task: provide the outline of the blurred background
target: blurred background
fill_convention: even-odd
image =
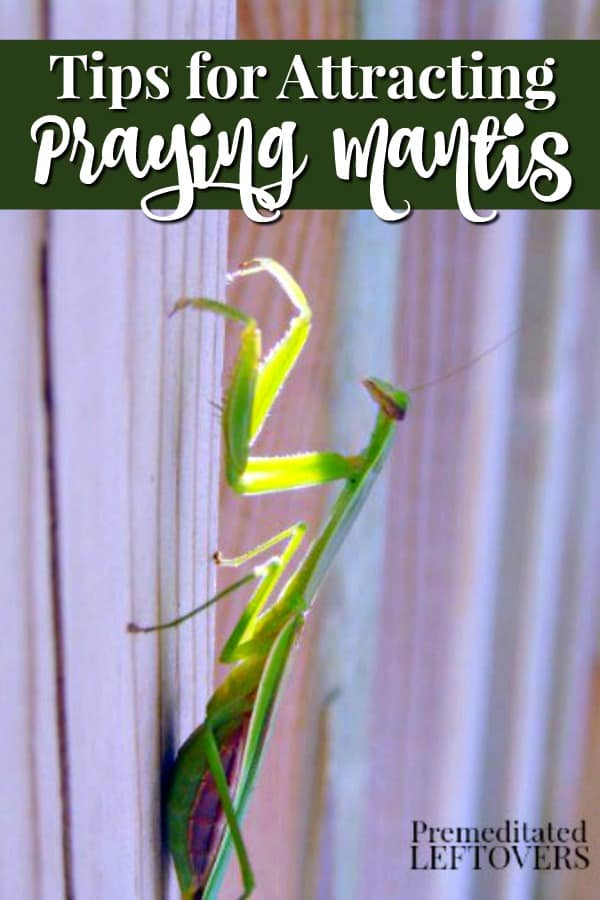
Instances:
[[[257,227],[240,214],[197,212],[188,222],[162,229],[134,212],[1,213],[0,261],[10,287],[3,299],[1,508],[5,511],[0,622],[7,646],[0,662],[2,734],[0,894],[14,898],[177,897],[177,889],[161,844],[159,771],[167,772],[177,746],[199,720],[219,669],[214,662],[243,597],[174,636],[132,642],[123,627],[130,618],[152,622],[199,602],[214,590],[211,551],[241,552],[302,517],[316,528],[336,491],[318,488],[262,499],[233,497],[220,487],[218,402],[236,344],[235,330],[223,341],[222,323],[191,315],[167,328],[164,315],[181,292],[224,297],[224,272],[253,255],[271,255],[288,267],[306,291],[315,312],[312,338],[261,438],[259,453],[329,448],[353,453],[364,445],[374,411],[359,382],[372,373],[416,391],[386,471],[320,595],[285,693],[245,828],[261,900],[434,900],[581,900],[598,896],[593,877],[598,835],[600,684],[597,629],[600,515],[600,335],[598,212],[503,212],[492,226],[471,226],[455,211],[416,212],[402,225],[385,226],[371,212],[289,211],[276,225]],[[377,3],[177,2],[126,2],[95,12],[67,0],[3,8],[0,23],[5,37],[390,38],[598,38],[598,5],[591,3]],[[415,818],[437,825],[500,825],[507,818],[572,826],[587,819],[593,866],[586,872],[410,871],[410,827]],[[228,297],[257,315],[268,344],[284,330],[290,311],[266,278],[239,283]],[[236,863],[232,863],[222,897],[239,896]]]

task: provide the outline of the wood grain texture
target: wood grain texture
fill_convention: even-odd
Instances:
[[[590,689],[590,700],[587,711],[585,752],[579,787],[579,795],[576,803],[577,809],[586,809],[589,834],[597,834],[600,823],[600,774],[598,760],[600,753],[600,664],[596,661],[594,674]],[[562,891],[560,895],[565,900],[593,900],[597,891],[597,882],[592,865],[588,870],[582,874],[574,886],[568,884],[566,878],[562,879]]]
[[[201,718],[211,686],[214,662],[211,615],[166,640],[132,637],[124,630],[132,617],[150,623],[201,602],[215,587],[209,549],[215,545],[219,466],[218,425],[209,401],[220,389],[222,325],[209,317],[186,316],[167,322],[167,312],[181,294],[223,295],[227,240],[225,212],[197,213],[186,223],[166,228],[145,220],[140,212],[1,213],[1,261],[6,285],[2,342],[3,506],[12,520],[3,548],[1,613],[10,652],[3,654],[2,734],[11,738],[3,743],[0,890],[3,896],[52,898],[177,897],[178,893],[161,851],[161,773],[167,770],[177,746]],[[231,37],[234,23],[231,3],[118,4],[108,8],[89,8],[63,0],[49,5],[48,21],[53,37]],[[38,11],[24,7],[22,17],[1,24],[13,36],[25,36]]]
[[[300,4],[289,4],[281,3],[276,0],[242,0],[237,6],[237,37],[244,40],[295,40],[304,39],[313,40],[344,39],[352,36],[354,27],[355,2],[344,2],[337,0],[327,3],[318,3],[314,0]]]
[[[313,683],[313,701],[320,710],[327,741],[325,752],[318,744],[313,751],[314,766],[326,771],[320,808],[314,801],[311,812],[321,833],[321,872],[315,860],[310,875],[315,896],[347,900],[362,896],[365,888],[361,881],[364,869],[365,845],[369,841],[374,809],[371,796],[373,703],[379,649],[377,623],[381,622],[387,581],[387,545],[386,520],[396,488],[390,465],[386,465],[367,503],[340,552],[327,583],[329,601],[323,612],[324,625],[318,647],[318,674]],[[396,370],[397,327],[403,311],[397,292],[405,277],[402,254],[406,231],[377,220],[369,210],[348,212],[345,219],[336,300],[332,397],[329,413],[329,430],[335,443],[350,438],[355,446],[362,448],[373,425],[374,407],[359,390],[359,383],[369,374],[397,383]],[[366,41],[385,38],[408,39],[414,37],[415,5],[387,3],[357,3],[357,35]]]
[[[0,622],[4,647],[0,657],[0,732],[2,739],[0,754],[0,894],[9,897],[37,897],[49,900],[61,895],[64,879],[59,749],[57,726],[56,658],[50,530],[50,508],[47,475],[48,455],[43,306],[41,279],[43,219],[39,212],[0,211],[0,270],[3,274],[2,325],[0,332],[0,505],[3,535],[0,544]],[[42,28],[41,11],[35,2],[28,2],[0,9],[0,34],[2,38],[23,39],[39,37]]]
[[[364,822],[370,818],[372,808],[369,790],[373,690],[378,648],[376,623],[381,620],[387,561],[386,520],[390,497],[396,491],[388,464],[380,474],[372,493],[342,547],[326,584],[318,658],[318,677],[313,680],[312,695],[316,709],[323,708],[329,736],[328,798],[332,813],[329,824],[331,864],[331,885],[327,891],[321,877],[315,887],[319,895],[352,899],[358,895],[364,835]],[[328,418],[332,444],[360,448],[366,446],[377,412],[361,383],[368,375],[395,382],[396,317],[401,312],[396,302],[398,284],[402,282],[400,262],[403,234],[374,218],[371,210],[348,212],[345,223],[336,299],[332,390]],[[323,764],[320,747],[314,749],[315,768]],[[402,439],[402,426],[397,437]]]
[[[370,806],[378,812],[364,824],[364,837],[378,852],[363,855],[362,887],[374,884],[381,896],[427,896],[428,873],[409,874],[407,829],[411,818],[424,818],[437,809],[441,760],[435,753],[436,746],[445,757],[451,753],[451,743],[443,744],[442,703],[449,689],[451,643],[448,637],[456,610],[452,605],[452,581],[455,577],[460,524],[465,514],[460,484],[466,408],[464,385],[449,382],[415,395],[408,417],[399,432],[391,466],[384,596],[379,626],[378,668],[373,696],[371,753]],[[402,268],[404,279],[398,287],[397,362],[400,382],[408,387],[432,380],[468,359],[472,316],[478,302],[474,288],[468,285],[479,238],[452,213],[429,213],[416,216],[406,234]]]
[[[177,747],[202,716],[210,685],[213,660],[210,617],[168,638],[133,638],[124,631],[128,620],[152,622],[167,618],[210,594],[213,581],[208,551],[215,543],[215,522],[206,512],[215,505],[218,479],[217,429],[209,402],[220,360],[218,323],[195,316],[166,321],[175,297],[190,293],[222,294],[225,245],[222,215],[194,216],[189,224],[164,231],[133,213],[78,213],[54,215],[50,235],[50,291],[52,372],[55,396],[58,520],[63,626],[61,640],[65,663],[66,729],[68,748],[68,792],[73,893],[79,895],[93,886],[94,896],[148,896],[160,881],[159,774]],[[114,815],[116,798],[122,813]]]
[[[582,298],[597,280],[597,248],[591,243],[584,213],[568,221],[559,215],[505,214],[488,229],[474,229],[450,213],[420,213],[407,224],[398,296],[397,370],[402,384],[420,384],[456,367],[511,330],[519,318],[527,324],[522,338],[501,348],[467,374],[417,395],[401,433],[392,467],[388,533],[387,591],[379,624],[380,640],[372,717],[370,815],[364,818],[361,896],[435,898],[570,896],[574,879],[512,872],[506,876],[408,872],[410,823],[416,817],[433,823],[502,821],[503,816],[527,815],[530,821],[579,819],[589,807],[574,792],[574,776],[581,766],[582,731],[594,655],[586,636],[597,611],[597,574],[583,586],[572,566],[594,539],[589,517],[599,481],[586,462],[596,450],[596,424],[583,425],[592,408],[597,366],[574,365],[573,346],[590,347],[596,320]],[[468,23],[474,4],[442,4],[446,23],[423,24],[422,37],[476,37]],[[539,7],[531,4],[499,13],[490,23],[503,36],[536,32]],[[524,366],[535,375],[534,400],[517,375]],[[348,896],[333,880],[321,896]],[[588,503],[577,500],[583,482]]]
[[[0,657],[0,731],[2,738],[0,773],[1,812],[0,893],[8,897],[36,896],[48,900],[60,895],[63,885],[62,810],[59,771],[59,747],[56,712],[56,682],[49,502],[47,479],[47,422],[44,398],[44,350],[41,290],[40,286],[42,219],[36,212],[0,212],[0,267],[4,276],[0,357],[1,425],[0,506],[3,524],[0,546],[0,621],[3,637],[3,651]]]

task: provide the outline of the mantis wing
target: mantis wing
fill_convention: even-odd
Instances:
[[[270,726],[291,650],[304,623],[303,615],[297,615],[284,626],[275,640],[267,658],[258,689],[252,715],[234,802],[234,808],[239,821],[243,818],[260,766]],[[228,828],[224,836],[203,894],[203,900],[215,900],[223,878],[232,846],[231,836]]]

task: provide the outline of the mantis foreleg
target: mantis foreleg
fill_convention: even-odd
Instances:
[[[261,333],[254,319],[235,306],[201,298],[180,300],[174,309],[194,308],[211,311],[244,325],[241,340],[223,410],[226,475],[229,483],[238,493],[255,494],[293,489],[351,477],[356,469],[357,459],[330,452],[312,452],[280,457],[250,457],[249,452],[260,432],[275,400],[304,346],[310,330],[311,311],[306,298],[300,287],[283,267],[270,259],[256,259],[246,264],[231,276],[231,280],[261,271],[269,272],[278,282],[297,311],[283,337],[262,360]]]

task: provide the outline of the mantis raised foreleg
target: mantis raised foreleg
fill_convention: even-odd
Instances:
[[[282,491],[349,477],[352,473],[353,460],[332,452],[303,453],[285,457],[250,457],[249,452],[260,433],[275,400],[304,346],[310,330],[312,316],[304,293],[283,267],[272,260],[258,259],[246,264],[230,276],[231,280],[263,271],[269,272],[279,282],[297,312],[291,321],[286,333],[262,361],[261,333],[255,320],[233,306],[205,299],[185,299],[178,302],[175,309],[193,308],[211,311],[243,324],[240,346],[223,406],[223,419],[227,481],[238,493],[253,494]]]

